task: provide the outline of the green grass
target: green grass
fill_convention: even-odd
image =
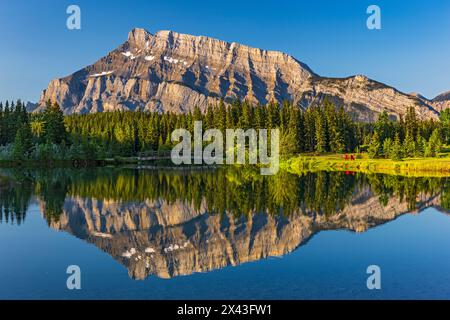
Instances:
[[[369,159],[366,154],[358,154],[356,160],[345,160],[343,155],[331,154],[326,155],[301,155],[287,159],[281,160],[281,168],[292,173],[300,174],[305,172],[326,171],[350,171],[366,173],[380,173],[411,176],[433,176],[437,177],[450,176],[450,157],[445,154],[439,156],[447,156],[445,157],[421,158],[407,158],[399,161],[395,161],[388,159]]]

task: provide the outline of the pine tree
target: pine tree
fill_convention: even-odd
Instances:
[[[375,132],[372,137],[368,150],[368,154],[370,158],[375,158],[379,157],[381,145],[379,136],[377,132]]]
[[[280,123],[280,115],[279,108],[278,104],[272,103],[273,102],[269,103],[267,110],[267,121],[266,126],[267,124],[267,129],[270,129],[279,127]]]
[[[416,153],[416,144],[411,133],[413,131],[407,131],[406,137],[403,144],[404,154],[407,157],[414,157],[414,156]]]
[[[45,109],[43,114],[44,128],[44,140],[49,144],[59,144],[63,141],[67,142],[68,138],[64,122],[64,116],[62,111],[57,103],[52,103],[48,101]]]
[[[297,153],[300,151],[299,144],[298,128],[299,126],[298,119],[299,121],[298,115],[298,111],[293,107],[286,107],[290,109],[289,111],[289,119],[285,129],[282,132],[281,143],[280,148],[281,146],[281,154],[286,155],[292,155]]]
[[[319,109],[318,109],[316,113],[315,124],[315,131],[316,143],[315,150],[319,153],[323,153],[327,151],[327,147],[326,126],[324,119],[325,120],[322,114]]]
[[[232,107],[228,107],[226,111],[226,129],[232,129],[234,128],[234,124],[233,113]]]
[[[219,105],[214,112],[214,124],[215,128],[219,129],[223,133],[225,133],[226,125],[226,108],[224,103],[222,99],[221,100],[219,104]]]
[[[414,107],[409,107],[405,118],[405,124],[406,128],[405,135],[407,138],[408,134],[411,138],[416,136],[418,128],[417,119]]]
[[[380,138],[380,142],[382,143],[386,138],[393,138],[393,128],[392,121],[390,121],[388,113],[384,110],[383,112],[379,114],[377,121],[375,122],[374,129],[378,134]]]
[[[304,115],[304,127],[305,133],[304,144],[305,146],[304,151],[308,152],[313,151],[315,150],[316,140],[315,131],[316,133],[315,124],[315,118],[312,109],[310,109],[312,108],[308,109]]]
[[[213,108],[210,104],[207,108],[206,114],[205,117],[206,123],[204,124],[205,128],[205,130],[215,128],[214,121],[214,115]]]
[[[342,153],[346,150],[344,135],[342,126],[338,124],[334,124],[331,128],[330,132],[332,137],[330,141],[330,143],[331,151],[337,153]]]
[[[31,153],[32,143],[32,136],[31,129],[28,123],[24,123],[19,130],[18,130],[14,140],[13,151],[13,158],[17,160],[23,160],[28,158]]]
[[[426,150],[426,156],[428,156],[435,157],[438,153],[441,147],[441,143],[439,131],[438,129],[435,129],[432,134],[428,142],[428,147]]]
[[[418,157],[423,157],[424,155],[427,144],[427,141],[422,136],[418,134],[415,141],[416,145],[416,152],[415,156]]]
[[[393,143],[391,137],[390,139],[389,137],[385,139],[383,143],[383,153],[385,158],[390,158],[391,154],[392,147]]]
[[[401,160],[403,156],[402,147],[399,134],[397,133],[395,137],[394,144],[393,142],[392,148],[390,154],[390,158],[393,160],[397,161]]]
[[[307,142],[305,138],[306,134],[304,113],[302,111],[298,111],[297,114],[297,132],[298,144],[299,152],[302,152],[306,151],[306,146]]]
[[[264,122],[262,118],[262,107],[260,106],[256,108],[255,107],[254,113],[253,111],[254,117],[251,123],[252,123],[252,127],[257,130],[260,129],[264,129]]]
[[[244,102],[240,111],[242,113],[240,117],[239,118],[238,127],[243,129],[246,130],[246,129],[250,128],[252,119],[252,110],[250,106],[245,102]]]
[[[446,144],[450,144],[450,108],[443,110],[440,115],[440,119],[442,126],[442,132],[443,140]]]

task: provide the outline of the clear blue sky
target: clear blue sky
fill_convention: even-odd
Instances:
[[[35,101],[51,79],[67,75],[95,61],[125,41],[129,30],[135,27],[142,27],[153,33],[162,29],[197,35],[204,35],[266,49],[285,51],[310,66],[316,73],[325,76],[338,77],[361,74],[393,86],[404,92],[417,91],[430,98],[442,92],[450,90],[450,0],[408,1],[393,0],[291,1],[192,1],[186,0],[154,1],[48,0],[0,0],[0,100],[21,98],[25,100]],[[79,5],[82,12],[82,30],[69,31],[66,27],[66,7],[71,4]],[[372,3],[381,7],[382,30],[367,30],[366,25],[366,9]]]

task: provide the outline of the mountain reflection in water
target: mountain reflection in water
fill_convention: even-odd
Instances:
[[[102,168],[81,170],[0,170],[0,191],[1,223],[25,224],[29,201],[37,201],[50,228],[67,232],[98,247],[125,266],[133,279],[144,279],[151,275],[168,278],[232,266],[273,256],[282,256],[305,244],[316,233],[323,230],[347,229],[358,233],[390,221],[405,213],[417,212],[431,205],[446,213],[450,207],[450,178],[414,178],[374,174],[367,175],[330,172],[309,173],[302,176],[281,173],[275,176],[261,176],[257,170],[232,168],[196,171],[142,171],[131,169]]]

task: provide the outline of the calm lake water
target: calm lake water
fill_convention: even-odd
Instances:
[[[228,169],[185,171],[142,171],[133,169],[0,170],[0,254],[0,299],[332,299],[381,299],[385,298],[450,299],[450,178],[409,178],[393,176],[319,172],[297,176],[283,173],[270,177],[261,177],[258,170]],[[368,290],[366,283],[368,276],[366,270],[371,264],[381,267],[381,290]],[[68,290],[66,268],[75,264],[81,268],[81,290]]]

